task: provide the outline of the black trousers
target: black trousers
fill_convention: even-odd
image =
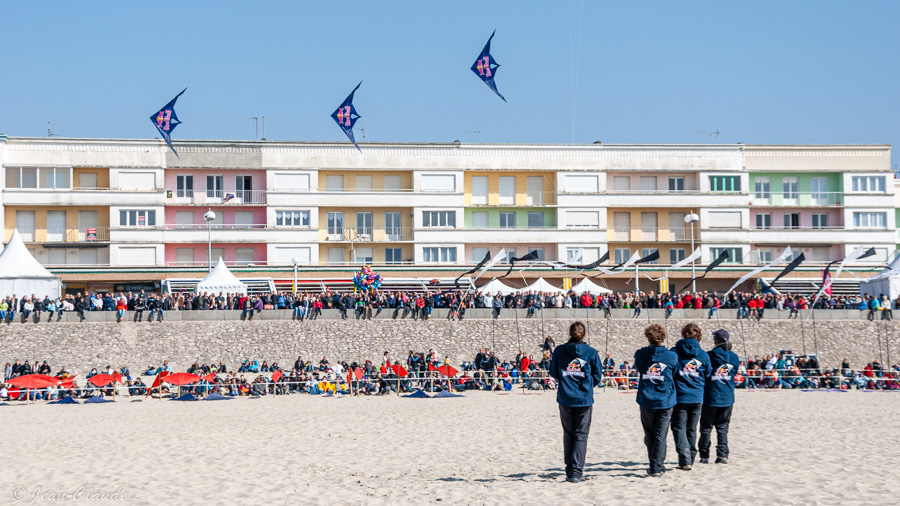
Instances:
[[[711,442],[711,431],[714,426],[717,433],[716,457],[728,459],[729,451],[727,438],[729,426],[733,406],[721,407],[712,407],[703,405],[700,421],[699,453],[701,458],[709,458]]]
[[[693,465],[695,459],[697,454],[696,442],[697,436],[697,426],[701,415],[702,407],[701,403],[694,404],[677,404],[673,409],[671,428],[675,443],[678,456],[679,466]]]
[[[564,459],[567,478],[580,478],[583,474],[587,443],[592,417],[592,406],[580,407],[568,407],[560,405],[559,408],[561,421],[563,429]]]
[[[667,443],[667,435],[671,419],[673,408],[661,409],[652,409],[640,407],[640,411],[642,424],[644,432],[644,442],[648,452],[649,466],[649,474],[665,472],[664,462],[666,457]]]

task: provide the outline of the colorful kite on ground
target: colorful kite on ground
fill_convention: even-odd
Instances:
[[[352,103],[355,92],[360,86],[362,81],[361,81],[348,96],[345,100],[335,111],[331,116],[334,120],[341,128],[357,149],[361,151],[355,140],[354,135],[352,130],[355,123],[360,117],[357,113]]]
[[[186,90],[186,88],[161,109],[150,117],[151,121],[157,129],[175,155],[178,156],[177,152],[174,148],[171,142],[171,133],[180,122],[175,112],[174,107],[177,100]]]
[[[494,79],[499,65],[490,53],[490,49],[491,41],[496,31],[494,31],[488,40],[480,55],[470,69],[481,79],[502,99],[506,102],[505,97],[498,92]]]

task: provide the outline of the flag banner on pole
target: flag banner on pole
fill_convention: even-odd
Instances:
[[[505,248],[502,248],[499,253],[492,258],[487,264],[482,267],[478,274],[472,282],[477,281],[485,272],[493,267],[497,263],[502,261],[506,258],[507,254]]]
[[[774,265],[785,261],[792,256],[792,251],[790,246],[787,246],[781,255],[777,258],[769,263],[752,270],[743,276],[727,291],[723,297],[727,297],[734,289],[749,279]]]
[[[611,274],[615,274],[623,272],[628,269],[637,262],[640,258],[640,252],[635,252],[629,259],[615,266],[610,269],[598,269],[602,272],[590,278],[596,278],[604,274],[610,275]]]
[[[847,263],[875,255],[875,248],[866,249],[860,246],[839,262],[838,268],[833,276],[829,272],[831,266],[839,261],[830,262],[823,273],[823,284],[821,288],[817,293],[810,308],[811,310],[817,301],[826,290],[830,290],[833,279],[837,279],[840,275]]]
[[[805,254],[801,252],[792,262],[788,264],[785,268],[770,284],[771,287],[774,288],[775,283],[780,279],[786,275],[791,272],[805,260]]]
[[[722,263],[729,259],[729,255],[727,249],[723,249],[716,259],[707,266],[702,275],[694,277],[680,290],[675,293],[681,293],[695,281],[701,279],[705,278],[706,275],[717,267]]]
[[[636,264],[642,264],[657,261],[660,257],[659,251],[658,249],[644,257],[634,262]]]
[[[459,288],[459,281],[463,276],[477,272],[480,269],[489,262],[491,258],[490,251],[487,251],[484,258],[473,268],[460,275],[459,277],[455,279],[454,283],[456,288]]]
[[[538,259],[538,250],[533,250],[525,255],[521,257],[514,257],[510,259],[510,266],[507,272],[503,276],[499,276],[498,279],[503,278],[509,275],[517,262],[526,262],[533,261]]]

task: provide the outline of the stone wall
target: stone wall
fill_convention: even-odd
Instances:
[[[468,317],[462,321],[446,321],[438,311],[429,321],[382,318],[370,321],[329,317],[315,321],[293,322],[289,319],[180,321],[174,313],[163,323],[72,322],[0,325],[0,364],[20,360],[48,360],[55,371],[59,366],[84,374],[90,367],[129,366],[133,373],[166,360],[182,370],[195,360],[206,362],[222,360],[233,367],[246,358],[289,366],[300,354],[306,359],[354,360],[366,358],[379,361],[385,350],[396,358],[404,358],[408,350],[425,351],[433,347],[441,358],[448,355],[454,364],[473,357],[479,347],[492,347],[501,358],[512,358],[520,348],[539,357],[539,346],[545,335],[553,336],[557,343],[565,341],[568,326],[576,318],[513,318],[507,313],[498,320]],[[608,350],[617,361],[630,360],[635,350],[645,344],[641,331],[650,321],[665,325],[670,334],[669,344],[673,346],[682,325],[692,320],[704,330],[703,348],[711,348],[711,331],[721,327],[730,331],[738,356],[771,354],[782,349],[819,354],[822,365],[838,367],[843,358],[849,358],[854,369],[874,360],[900,362],[900,330],[894,322],[871,322],[864,320],[826,320],[817,316],[816,321],[765,319],[759,322],[724,317],[720,320],[643,317],[639,319],[621,318],[605,320],[593,311],[577,317],[588,324],[589,343],[603,353]],[[189,318],[230,312],[184,313]],[[276,317],[276,311],[265,316]],[[101,318],[91,313],[92,320]]]

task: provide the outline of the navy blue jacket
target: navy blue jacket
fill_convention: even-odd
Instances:
[[[549,373],[557,382],[557,401],[560,405],[568,407],[584,407],[593,405],[593,388],[601,383],[602,377],[602,366],[597,351],[585,343],[567,343],[555,348],[553,353]]]
[[[699,342],[695,339],[680,339],[672,350],[678,355],[678,364],[677,371],[674,376],[678,404],[701,404],[704,400],[704,387],[707,379],[711,374],[711,366],[709,356],[700,346]]]
[[[678,355],[662,346],[651,346],[637,350],[634,357],[634,367],[640,375],[639,386],[636,400],[641,407],[651,409],[665,409],[672,408],[677,402],[673,375],[678,365]]]
[[[735,384],[734,379],[738,369],[739,363],[737,355],[721,346],[718,346],[709,351],[709,356],[713,373],[707,380],[704,399],[704,404],[711,407],[727,407],[734,405],[734,394]]]

